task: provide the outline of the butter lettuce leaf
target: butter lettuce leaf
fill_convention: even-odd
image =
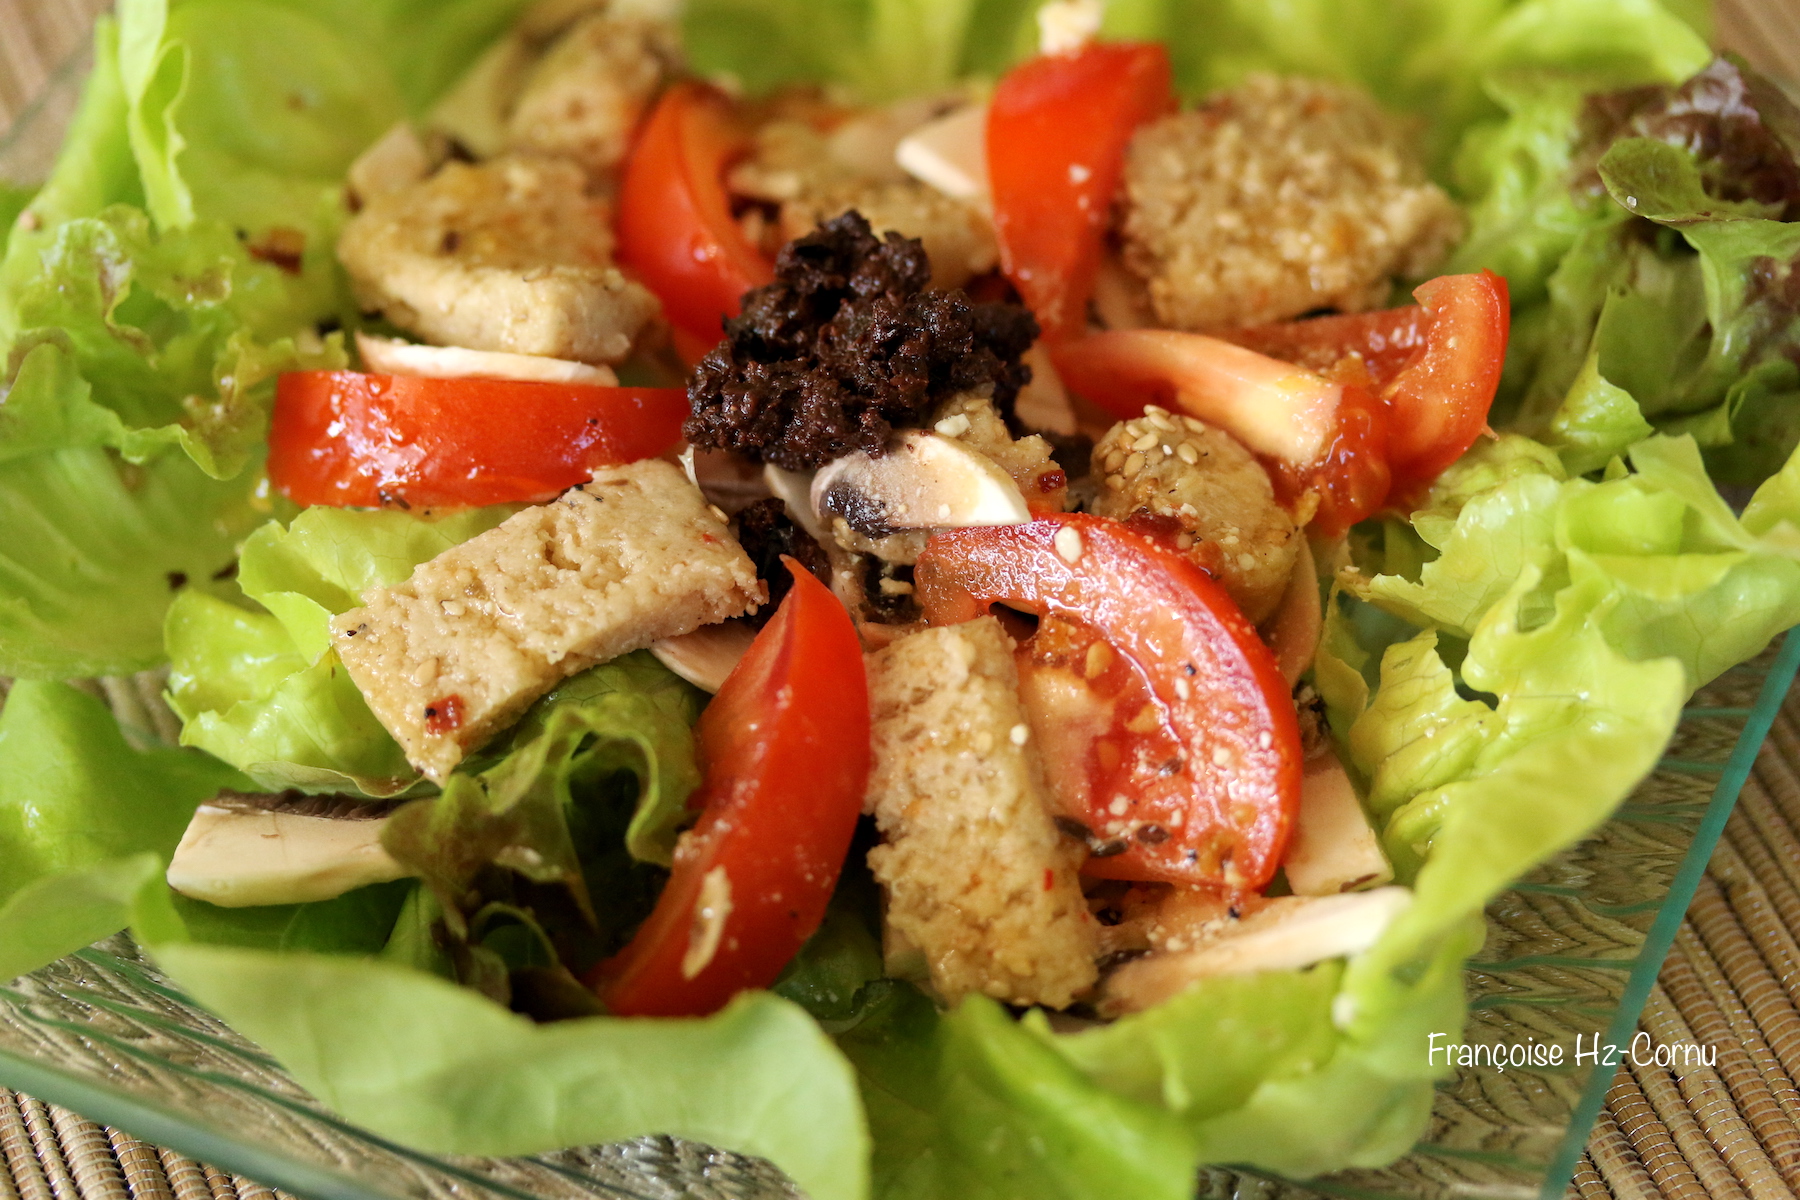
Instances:
[[[465,987],[379,959],[201,944],[168,901],[166,888],[149,886],[137,896],[132,928],[157,962],[191,995],[280,1059],[302,1085],[349,1121],[432,1153],[514,1155],[653,1134],[671,1134],[767,1158],[819,1200],[859,1200],[868,1194],[869,1138],[851,1069],[809,1015],[766,991],[744,994],[715,1017],[684,1020],[585,1018],[539,1026]]]
[[[236,554],[236,540],[262,520],[248,477],[223,483],[209,478],[181,453],[166,453],[143,467],[119,462],[100,447],[89,446],[32,454],[0,462],[0,525],[9,535],[0,552],[0,674],[42,679],[126,674],[157,665],[163,659],[162,624],[170,600],[186,591],[223,591]]]
[[[176,845],[195,807],[223,787],[243,785],[243,778],[223,764],[198,753],[162,747],[139,748],[129,743],[111,713],[94,697],[60,682],[16,681],[0,706],[0,982],[37,968],[125,927],[134,895],[147,879],[159,883],[163,863]]]
[[[417,565],[494,526],[516,510],[514,505],[471,510],[432,520],[402,512],[312,508],[287,523],[266,522],[245,540],[236,570],[241,596],[256,607],[190,591],[170,605],[162,631],[171,665],[168,701],[183,721],[182,741],[237,766],[266,790],[355,791],[374,797],[398,796],[419,783],[419,775],[374,715],[329,645],[329,618],[360,604],[364,590],[402,583]]]
[[[701,694],[641,650],[577,675],[537,702],[502,745],[486,748],[482,757],[500,759],[485,771],[453,773],[439,796],[412,801],[392,814],[382,839],[392,857],[418,874],[434,894],[455,979],[523,1009],[532,1008],[532,994],[554,984],[557,993],[591,1002],[575,978],[620,947],[653,906],[672,860],[676,834],[693,819],[685,801],[700,781],[691,726],[701,710]]]

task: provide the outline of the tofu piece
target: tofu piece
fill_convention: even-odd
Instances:
[[[811,232],[821,223],[855,208],[879,235],[892,230],[922,242],[932,267],[931,288],[952,289],[998,264],[998,250],[991,222],[976,202],[952,198],[924,182],[908,177],[890,160],[874,171],[868,164],[853,164],[833,152],[831,139],[802,120],[784,119],[771,122],[758,131],[753,155],[731,171],[728,181],[733,192],[780,206],[779,235],[784,242]]]
[[[1011,1003],[1063,1008],[1095,982],[1098,926],[1086,909],[1077,874],[1083,850],[1058,832],[1046,805],[1042,771],[1018,695],[1011,641],[993,617],[972,622],[912,632],[868,657],[873,725],[873,766],[866,804],[887,841],[869,852],[869,864],[887,894],[887,922],[902,944],[910,943],[924,954],[933,987],[949,1002],[974,991]]]
[[[1464,222],[1447,194],[1428,181],[1405,128],[1364,93],[1335,83],[1258,74],[1192,110],[1161,118],[1140,129],[1129,146],[1124,180],[1121,230],[1126,265],[1146,281],[1159,325],[1201,331],[1287,319],[1321,307],[1356,312],[1386,304],[1393,279],[1425,275],[1459,238]]]
[[[627,357],[637,336],[661,311],[653,295],[614,268],[607,206],[586,196],[586,174],[572,162],[515,155],[477,165],[451,161],[427,180],[373,197],[345,226],[336,248],[360,303],[424,340],[441,345],[611,364]]]
[[[333,620],[333,645],[374,712],[420,770],[440,783],[465,755],[517,718],[533,701],[566,677],[630,651],[747,612],[767,599],[750,561],[683,471],[660,459],[597,470],[592,481],[543,506],[535,506],[418,567],[404,584],[364,593],[364,605]]]
[[[1144,516],[1171,522],[1177,545],[1220,582],[1253,624],[1261,624],[1274,613],[1287,588],[1304,540],[1293,516],[1276,501],[1267,471],[1236,438],[1195,418],[1178,416],[1151,406],[1143,417],[1115,425],[1093,448],[1091,470],[1100,483],[1091,511],[1119,521]]]
[[[679,59],[677,34],[668,22],[614,14],[610,10],[585,16],[553,43],[528,75],[507,119],[508,143],[516,149],[569,158],[599,178],[612,174],[624,158],[632,136],[656,92]]]

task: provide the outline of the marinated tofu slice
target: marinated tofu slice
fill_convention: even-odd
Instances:
[[[421,338],[436,344],[611,364],[627,357],[637,336],[660,310],[653,295],[614,268],[608,208],[586,195],[586,174],[572,162],[520,155],[478,164],[451,162],[426,180],[373,197],[347,224],[336,247],[362,305]]]
[[[1369,95],[1337,83],[1253,74],[1240,86],[1212,97],[1197,109],[1170,115],[1142,127],[1129,147],[1121,206],[1124,261],[1146,284],[1160,326],[1201,331],[1287,319],[1321,307],[1353,312],[1386,304],[1393,279],[1425,275],[1460,237],[1463,219],[1451,198],[1428,180],[1404,125],[1384,113]]]
[[[870,851],[869,864],[888,895],[886,919],[899,944],[915,945],[925,958],[933,986],[948,1002],[974,991],[1011,1003],[1064,1007],[1095,982],[1098,927],[1086,909],[1077,874],[1082,851],[1078,844],[1060,835],[1046,806],[1042,772],[1018,695],[1011,641],[992,617],[960,625],[923,630],[901,638],[867,658],[872,709],[873,765],[867,802],[887,843]]]
[[[508,139],[514,147],[573,159],[597,177],[617,169],[629,148],[631,136],[660,85],[679,60],[677,32],[669,22],[614,13],[610,10],[585,16],[552,44],[527,77],[507,119]]]
[[[781,207],[777,233],[782,241],[792,240],[849,211],[858,211],[878,234],[892,230],[922,242],[930,263],[932,289],[958,288],[974,276],[993,269],[999,258],[991,221],[973,199],[957,199],[906,174],[894,161],[892,140],[872,154],[855,152],[845,136],[858,123],[852,122],[829,136],[804,120],[778,119],[760,128],[751,156],[732,170],[728,182],[736,194]]]
[[[682,470],[660,459],[598,470],[592,481],[545,505],[533,507],[418,567],[404,584],[364,593],[364,605],[333,620],[334,647],[373,711],[423,773],[440,782],[468,753],[515,719],[531,702],[570,675],[635,649],[750,611],[767,597],[748,558]]]

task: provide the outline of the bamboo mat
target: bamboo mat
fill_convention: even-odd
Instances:
[[[1791,1200],[1800,1195],[1800,881],[1800,695],[1798,688],[1779,714],[1643,1014],[1639,1029],[1657,1044],[1700,1044],[1718,1048],[1715,1066],[1621,1066],[1569,1190],[1569,1200]],[[282,1193],[90,1122],[75,1113],[0,1087],[0,1200],[292,1200]],[[56,87],[57,67],[78,51],[94,13],[108,7],[106,0],[0,0],[0,131]],[[1773,73],[1800,81],[1800,0],[1720,0],[1717,39]]]

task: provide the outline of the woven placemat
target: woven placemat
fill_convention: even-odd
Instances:
[[[1717,1048],[1713,1065],[1621,1066],[1568,1192],[1581,1200],[1791,1200],[1800,1195],[1800,827],[1800,695],[1798,688],[1783,706],[1692,904],[1638,1028],[1655,1045],[1702,1045]],[[67,1110],[0,1087],[0,1200],[293,1200],[285,1194],[99,1125]],[[0,131],[41,100],[108,0],[0,0]],[[1719,0],[1717,39],[1769,72],[1800,81],[1800,0]]]

